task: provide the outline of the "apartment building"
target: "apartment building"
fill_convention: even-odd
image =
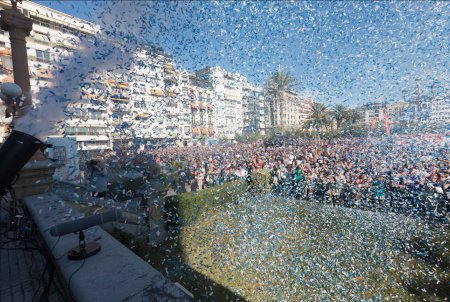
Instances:
[[[398,124],[402,122],[405,118],[407,113],[408,104],[402,100],[401,101],[388,103],[388,102],[373,103],[369,103],[361,106],[361,110],[365,126],[366,125],[372,127],[373,124],[377,125],[384,122],[385,115],[388,117],[390,124]]]
[[[193,113],[191,104],[193,100],[192,97],[192,92],[191,90],[192,86],[190,80],[192,76],[187,70],[182,70],[178,72],[179,78],[179,91],[178,95],[179,101],[179,126],[179,145],[186,146],[190,145],[192,142],[193,135],[192,131],[193,127],[192,119]],[[211,131],[212,133],[212,126]],[[212,106],[211,109],[212,112]]]
[[[109,100],[107,108],[108,118],[108,122],[111,131],[110,138],[114,146],[116,144],[122,145],[129,143],[133,136],[132,127],[133,120],[131,112],[131,106],[132,106],[129,81],[128,80],[128,76],[120,74],[110,74],[107,82],[109,91]]]
[[[129,71],[130,81],[131,114],[132,120],[129,126],[134,139],[140,139],[144,144],[155,145],[168,144],[181,145],[191,139],[189,95],[189,76],[187,72],[177,70],[172,56],[165,53],[161,48],[153,46],[146,46],[137,50],[134,56],[133,68]]]
[[[195,140],[205,141],[214,135],[213,124],[214,117],[212,101],[213,101],[213,92],[209,89],[191,85],[189,92],[190,105],[191,109],[191,114],[192,136]]]
[[[244,127],[243,92],[243,83],[248,81],[243,75],[228,72],[220,67],[208,67],[195,72],[195,77],[194,84],[200,87],[212,90],[212,97],[211,101],[214,108],[215,117],[213,121],[213,130],[216,138],[220,138],[228,140],[233,140],[236,134],[242,134]]]
[[[182,73],[177,71],[172,56],[165,54],[161,48],[153,46],[146,46],[136,50],[132,55],[131,70],[111,70],[102,74],[88,75],[84,78],[80,78],[81,84],[78,91],[73,93],[73,100],[66,109],[67,117],[63,134],[76,137],[79,150],[90,150],[110,148],[115,144],[127,144],[132,140],[139,140],[156,145],[162,142],[185,142],[191,139],[191,111],[188,93],[189,77],[186,72]],[[99,31],[99,27],[91,23],[32,2],[26,1],[18,8],[34,22],[33,29],[27,41],[33,99],[39,100],[41,89],[53,87],[57,81],[55,76],[78,48],[81,39],[94,41],[96,35]],[[13,81],[11,51],[8,33],[1,30],[0,41],[0,82]],[[0,0],[0,8],[10,8],[10,1]],[[4,138],[5,123],[1,122],[0,135]]]
[[[274,103],[273,113],[270,112],[271,108],[268,107],[266,111],[266,116],[268,123],[272,127],[282,131],[300,128],[308,117],[311,106],[314,101],[310,98],[302,96],[297,92],[293,91],[285,91],[283,94],[282,99]],[[271,100],[271,96],[267,96],[266,103],[270,105]]]
[[[80,75],[80,88],[67,98],[73,99],[66,108],[67,117],[62,135],[70,136],[76,139],[79,150],[90,150],[109,149],[116,145],[127,145],[133,142],[156,146],[171,144],[176,145],[190,145],[193,139],[204,140],[212,137],[233,140],[236,134],[247,133],[258,133],[264,135],[270,122],[268,103],[262,86],[252,84],[242,75],[229,72],[220,67],[208,67],[191,73],[187,71],[177,69],[173,58],[160,47],[144,45],[130,55],[129,69],[121,70],[95,71],[102,74]],[[93,42],[100,31],[100,26],[28,1],[19,6],[23,13],[34,21],[33,29],[27,42],[33,99],[39,99],[41,90],[53,87],[59,81],[55,77],[79,47],[80,39]],[[278,111],[275,125],[284,128],[291,128],[300,126],[305,118],[308,104],[300,99],[297,93],[291,91],[285,93],[285,100]],[[12,81],[12,67],[10,43],[8,33],[2,31],[0,37],[0,82]],[[10,8],[10,1],[0,0],[0,8]],[[0,136],[5,137],[5,123],[0,120]]]
[[[442,96],[435,97],[432,99],[431,106],[431,111],[430,115],[429,120],[430,125],[443,126],[443,127],[447,126],[447,128],[450,124],[450,95],[440,95]]]
[[[98,26],[89,22],[63,13],[30,1],[25,1],[18,5],[18,9],[33,21],[33,28],[27,40],[27,47],[31,89],[33,100],[38,102],[43,96],[44,90],[55,88],[55,75],[59,72],[63,72],[63,67],[68,59],[79,46],[81,39],[87,40],[92,39],[99,30]],[[106,132],[108,126],[98,124],[96,109],[90,115],[88,107],[84,107],[82,112],[74,107],[68,108],[68,112],[73,111],[75,115],[69,122],[67,126],[66,135],[75,135],[80,148],[103,148],[107,146],[101,136],[102,142],[97,142],[98,136],[90,135],[102,128],[101,133]],[[0,82],[13,82],[11,47],[8,32],[0,30]],[[9,0],[0,0],[0,9],[7,9],[12,6]],[[81,99],[77,97],[76,101],[87,102],[89,97],[93,97],[92,93],[83,94]],[[86,119],[86,117],[96,117],[93,119]],[[7,133],[0,132],[2,137]],[[0,129],[4,129],[4,125],[0,125]]]
[[[67,119],[65,122],[65,129],[64,135],[75,139],[77,143],[78,150],[87,150],[110,149],[112,147],[109,135],[110,130],[108,126],[108,116],[107,107],[90,103],[85,103],[75,102],[77,103],[72,103],[67,106],[66,111],[71,118]]]
[[[262,86],[255,85],[248,82],[243,82],[242,87],[242,94],[243,116],[243,121],[244,127],[243,132],[248,134],[252,133],[256,133],[262,135],[266,135],[266,115],[264,93]]]

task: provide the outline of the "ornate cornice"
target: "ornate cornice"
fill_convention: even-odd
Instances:
[[[25,17],[22,13],[17,10],[13,9],[8,9],[0,11],[0,25],[3,30],[7,30],[8,31],[12,28],[17,28],[26,31],[27,35],[27,37],[32,29],[32,27],[33,23],[31,19],[27,17]]]

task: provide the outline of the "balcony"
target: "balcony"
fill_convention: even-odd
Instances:
[[[200,136],[201,133],[200,128],[196,127],[194,128],[192,128],[192,135],[195,136]]]
[[[151,88],[150,93],[152,96],[156,96],[161,97],[165,95],[164,91],[159,89],[152,89]]]
[[[121,140],[121,139],[125,140],[130,138],[131,136],[132,135],[121,133],[112,133],[111,136],[114,140]]]
[[[173,64],[164,64],[163,67],[165,70],[174,71],[175,71],[175,68]]]
[[[179,93],[175,90],[166,90],[166,96],[170,97],[174,97]]]
[[[113,94],[110,98],[110,100],[114,101],[123,102],[128,102],[130,101],[129,96],[128,94]]]
[[[166,74],[164,78],[164,81],[168,83],[175,84],[179,83],[178,82],[177,78],[172,75],[168,75]]]
[[[128,82],[117,82],[113,80],[109,80],[108,82],[111,87],[116,87],[124,89],[128,89],[129,87],[129,86]]]
[[[200,133],[204,136],[208,135],[209,133],[208,128],[200,128]]]
[[[130,108],[129,106],[125,105],[114,105],[110,107],[113,112],[129,112]]]
[[[107,98],[105,93],[93,92],[88,92],[84,93],[84,95],[87,99],[97,101],[104,102],[108,99]]]
[[[150,114],[143,113],[139,113],[141,114],[138,114],[135,116],[136,120],[145,120],[149,118],[150,116]]]
[[[100,241],[102,247],[99,253],[91,258],[78,262],[67,259],[67,251],[78,243],[77,236],[70,234],[65,236],[55,237],[50,235],[49,229],[56,224],[70,221],[90,215],[92,211],[87,207],[88,203],[105,208],[115,208],[121,205],[110,199],[101,200],[87,197],[80,185],[63,185],[64,189],[53,188],[53,176],[56,169],[64,168],[59,164],[45,160],[31,162],[22,170],[20,179],[14,186],[16,197],[20,199],[24,209],[22,218],[32,230],[25,240],[9,240],[10,236],[19,234],[19,232],[9,231],[1,233],[2,247],[1,255],[2,263],[2,288],[0,295],[0,301],[30,301],[36,296],[42,298],[48,289],[47,301],[133,301],[150,300],[155,297],[160,301],[175,301],[186,302],[194,301],[181,285],[173,284],[155,269],[132,252],[99,226],[94,226],[87,231],[87,240]],[[125,225],[120,221],[101,226],[109,230],[116,226]],[[39,290],[45,280],[56,283],[46,289]],[[93,142],[88,142],[83,148],[94,149],[99,146]],[[31,239],[34,248],[24,248]],[[160,217],[152,216],[155,223],[159,223]],[[108,276],[107,282],[95,282]],[[46,253],[36,253],[36,249]],[[80,208],[79,203],[84,203]]]
[[[45,79],[49,79],[53,78],[53,75],[51,71],[47,69],[43,68],[38,68],[36,71],[36,77]]]
[[[11,48],[7,48],[0,50],[0,56],[11,56],[12,54]]]

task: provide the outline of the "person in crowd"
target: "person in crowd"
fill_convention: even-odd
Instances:
[[[108,179],[108,170],[104,162],[101,163],[97,160],[91,160],[87,162],[89,181],[89,190],[93,197],[100,198],[105,198],[107,193]]]
[[[248,162],[246,166],[245,181],[246,179],[247,187],[247,191],[251,192],[253,193],[255,189],[254,187],[253,178],[253,174],[252,176],[254,165],[253,167],[253,162]]]
[[[409,135],[387,139],[378,137],[358,138],[342,138],[326,140],[290,139],[288,145],[266,144],[262,142],[189,147],[180,148],[170,147],[143,151],[138,154],[122,150],[119,154],[109,156],[106,160],[109,166],[129,167],[135,158],[154,158],[156,165],[167,170],[176,162],[187,168],[185,178],[179,176],[178,181],[194,184],[199,189],[237,180],[249,182],[249,161],[254,180],[256,173],[270,173],[269,185],[272,193],[295,197],[299,186],[304,188],[298,197],[309,200],[334,203],[359,208],[398,212],[406,214],[432,212],[444,219],[449,214],[450,180],[448,172],[450,168],[450,149],[448,144],[438,144],[429,137]],[[141,160],[139,166],[145,166],[147,160]],[[156,166],[149,164],[149,172]]]

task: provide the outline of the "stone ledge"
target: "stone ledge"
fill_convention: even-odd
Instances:
[[[31,161],[25,165],[19,173],[19,178],[13,186],[16,193],[16,198],[20,199],[26,196],[40,194],[45,192],[49,192],[52,188],[54,183],[53,176],[54,170],[62,165],[62,164],[49,161],[50,160],[40,160],[38,161]]]
[[[65,204],[59,197],[52,192],[43,194],[25,197],[24,201],[48,248],[51,252],[55,263],[67,284],[71,276],[70,287],[73,296],[77,302],[106,301],[194,301],[178,287],[167,279],[159,272],[124,246],[105,231],[98,226],[93,227],[85,231],[86,243],[100,237],[101,251],[96,255],[86,259],[82,267],[83,261],[72,261],[67,259],[67,251],[78,244],[78,235],[70,234],[58,238],[50,235],[49,230],[53,225],[82,217],[79,213]]]

